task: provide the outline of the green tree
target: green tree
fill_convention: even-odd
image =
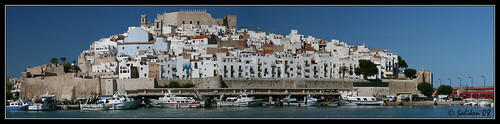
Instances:
[[[361,73],[364,77],[364,79],[367,79],[368,76],[372,76],[378,73],[378,69],[374,63],[369,60],[360,60],[358,61],[359,63],[359,67],[355,68],[354,73],[358,75],[361,75]]]
[[[55,58],[51,58],[50,62],[54,64],[58,64],[59,62],[58,63],[58,58],[54,57]]]
[[[189,82],[189,83],[180,84],[182,85],[179,87],[184,88],[191,88],[195,86],[193,83]]]
[[[80,70],[79,66],[76,65],[76,61],[74,59],[72,62],[74,65],[72,67],[73,70],[77,72],[81,71]]]
[[[415,77],[416,71],[415,69],[407,68],[409,69],[405,69],[404,72],[405,76],[411,78],[409,79],[413,79]]]
[[[432,96],[432,94],[433,94],[435,90],[431,84],[426,82],[422,82],[418,84],[417,87],[418,91],[420,91],[420,93],[428,97]]]
[[[341,66],[340,69],[341,74],[342,72],[342,78],[345,78],[345,74],[348,70],[349,69],[345,66]]]
[[[179,83],[179,82],[174,81],[170,81],[168,85],[168,88],[180,88],[181,87]]]
[[[398,56],[398,64],[399,68],[407,68],[408,66],[406,62],[404,62],[406,61],[402,59],[401,56]]]
[[[62,61],[60,62],[64,64],[66,63],[66,57],[61,57],[58,59]]]
[[[63,67],[64,65],[64,72],[69,72],[70,70],[71,69],[72,69],[71,65],[69,62],[65,63],[64,63]]]
[[[452,87],[448,85],[442,85],[438,87],[437,92],[439,95],[448,95],[452,93]]]

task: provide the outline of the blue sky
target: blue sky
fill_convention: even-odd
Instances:
[[[483,80],[481,76],[485,76],[487,86],[493,85],[494,77],[494,6],[192,6],[188,7],[166,6],[79,6],[6,6],[6,76],[19,77],[21,72],[27,68],[49,63],[52,57],[66,57],[68,61],[77,60],[78,55],[95,41],[101,38],[126,32],[128,26],[140,26],[140,14],[148,14],[148,21],[153,21],[158,13],[177,11],[181,9],[205,9],[215,18],[222,18],[227,14],[236,14],[238,28],[246,27],[254,30],[260,28],[269,33],[278,33],[289,34],[291,29],[297,29],[302,34],[328,40],[337,39],[352,45],[360,45],[364,43],[370,48],[389,50],[405,59],[410,68],[418,70],[424,69],[434,73],[434,88],[439,85],[439,78],[445,84],[449,84],[449,77],[452,82],[452,86],[458,86],[458,77],[462,78],[462,85],[471,85],[471,80],[469,76],[473,77],[475,86],[483,86]]]

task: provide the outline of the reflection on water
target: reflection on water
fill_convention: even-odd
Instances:
[[[327,107],[279,107],[273,106],[271,107],[234,107],[212,108],[182,108],[178,109],[158,108],[140,108],[128,110],[116,110],[94,111],[68,110],[44,111],[6,111],[6,118],[494,118],[494,108],[484,107],[449,106],[349,106]]]

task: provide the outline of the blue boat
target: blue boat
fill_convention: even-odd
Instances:
[[[10,101],[9,106],[6,106],[6,110],[28,110],[29,102],[30,101],[23,101],[19,100],[17,101],[11,102]]]

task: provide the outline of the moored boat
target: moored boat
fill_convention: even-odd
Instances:
[[[291,98],[291,95],[287,96],[282,102],[283,102],[283,105],[288,106],[319,106],[321,105],[321,101],[320,103],[317,98],[313,98],[310,94],[308,94],[305,100],[301,101],[299,101],[295,98]]]
[[[164,97],[160,97],[157,101],[157,103],[163,107],[170,108],[197,108],[201,107],[201,103],[197,101],[192,97],[179,97],[172,94],[171,89],[168,89],[168,93],[167,91],[164,95]]]
[[[111,108],[102,102],[100,102],[96,104],[80,104],[80,109],[83,110],[108,110]]]
[[[6,106],[6,110],[28,110],[29,102],[30,101],[24,101],[18,100],[16,101],[10,102],[8,106]]]
[[[243,92],[239,95],[236,97],[229,97],[224,101],[222,101],[222,99],[223,95],[220,96],[220,98],[217,103],[217,106],[222,107],[228,106],[237,107],[244,107],[257,106],[261,104],[262,102],[262,100],[260,99],[255,99],[252,97],[248,97],[245,90],[245,92]]]
[[[340,101],[340,105],[383,105],[384,103],[384,101],[377,100],[375,97],[361,97],[355,96],[357,97],[345,97]]]
[[[109,107],[109,109],[116,110],[130,109],[135,108],[140,104],[140,100],[134,100],[133,98],[129,98],[125,93],[118,91],[111,97],[109,97],[101,96],[101,100],[98,101],[101,101]]]
[[[31,101],[33,102],[32,104],[28,106],[28,110],[33,111],[40,111],[55,110],[56,108],[57,101],[53,98],[56,96],[52,94],[50,95],[48,94],[48,90],[47,89],[45,94],[40,96],[41,97],[33,100]]]

